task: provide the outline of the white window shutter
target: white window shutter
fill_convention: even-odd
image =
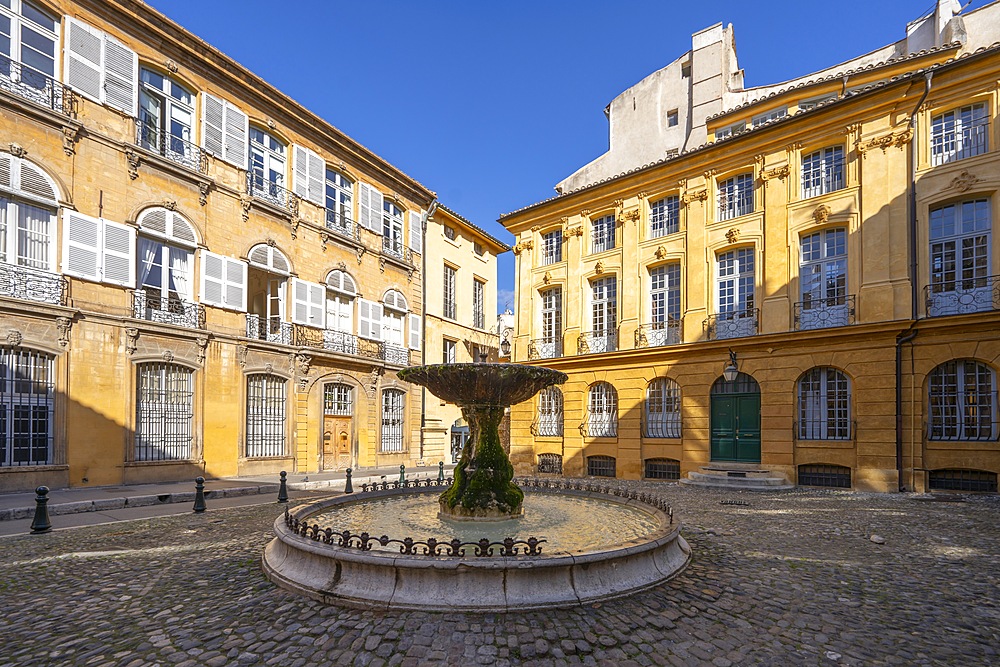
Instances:
[[[307,199],[320,206],[325,206],[325,192],[326,164],[322,157],[312,151],[308,151],[308,192]]]
[[[65,239],[63,257],[63,273],[96,282],[100,280],[100,268],[102,225],[102,221],[67,209],[64,214],[63,233]]]
[[[104,67],[104,81],[103,85],[106,103],[110,106],[133,116],[137,115],[137,97],[138,63],[137,54],[120,42],[105,34]]]
[[[103,61],[103,33],[90,26],[70,17],[66,17],[68,34],[65,63],[66,83],[79,92],[97,102],[101,102]]]
[[[358,191],[359,193],[358,200],[358,223],[363,227],[367,229],[371,229],[371,215],[370,204],[372,188],[365,183],[359,183]]]
[[[409,328],[409,348],[415,350],[419,350],[421,343],[421,317],[416,314],[408,314]]]
[[[244,313],[247,309],[247,275],[248,265],[242,261],[226,257],[226,283],[225,302],[227,307]]]
[[[422,214],[418,211],[409,213],[410,227],[410,240],[409,245],[412,251],[418,253],[422,254]]]
[[[232,104],[224,102],[225,111],[224,126],[225,133],[223,159],[244,169],[248,167],[248,116]]]
[[[309,311],[308,316],[310,325],[319,328],[325,328],[326,324],[325,320],[326,310],[326,286],[314,283],[308,283],[308,291]]]
[[[358,298],[359,336],[371,340],[381,340],[382,336],[382,304]]]
[[[129,226],[104,220],[103,255],[103,269],[102,282],[130,287],[134,287],[135,249],[135,230]]]
[[[371,215],[370,219],[371,225],[370,229],[377,234],[382,234],[383,196],[381,192],[373,188],[371,189]]]
[[[309,170],[308,149],[298,145],[293,145],[292,149],[293,155],[293,176],[292,191],[300,197],[307,198],[309,190]]]
[[[221,158],[223,154],[224,136],[224,124],[225,106],[223,101],[207,93],[202,93],[203,106],[202,111],[202,147],[211,154]]]
[[[292,321],[295,323],[310,326],[317,326],[322,328],[322,322],[317,322],[315,314],[313,311],[312,294],[313,289],[316,285],[296,278],[292,278]]]
[[[201,278],[200,303],[216,306],[225,306],[225,272],[226,258],[203,249],[201,256]]]

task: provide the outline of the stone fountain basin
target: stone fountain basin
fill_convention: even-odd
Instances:
[[[644,537],[607,550],[572,553],[556,552],[530,557],[456,557],[405,555],[329,545],[292,532],[281,515],[274,523],[275,537],[266,547],[262,560],[264,572],[273,583],[325,603],[384,609],[496,612],[570,607],[621,597],[665,582],[683,571],[690,559],[690,548],[680,533],[680,525],[657,507],[632,499],[589,491],[561,489],[557,493],[587,497],[634,506],[656,517],[659,527]],[[361,497],[341,496],[298,507],[291,513],[302,521],[345,504],[403,493],[428,493],[426,489],[373,491]],[[543,489],[530,489],[531,493],[555,492]]]

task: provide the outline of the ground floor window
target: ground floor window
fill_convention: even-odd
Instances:
[[[534,434],[538,436],[561,436],[563,432],[563,399],[562,392],[556,387],[548,387],[540,391],[538,395],[538,412],[536,420],[533,426]]]
[[[538,473],[547,474],[562,474],[562,456],[558,454],[538,454]]]
[[[134,461],[187,460],[192,457],[193,425],[193,370],[178,365],[162,363],[145,363],[137,365],[137,393]]]
[[[644,478],[649,479],[680,480],[680,462],[674,459],[660,458],[654,458],[645,460]]]
[[[338,416],[352,416],[353,412],[353,391],[351,386],[342,384],[328,384],[324,386],[324,414]]]
[[[587,435],[591,437],[615,437],[617,433],[617,392],[613,386],[605,382],[600,382],[590,387],[588,394]]]
[[[811,486],[841,488],[851,488],[851,469],[845,466],[831,465],[799,465],[798,470],[798,485],[803,486]]]
[[[44,353],[2,346],[0,350],[0,466],[19,466],[51,464],[53,453],[54,357]]]
[[[958,469],[942,469],[929,471],[929,489],[934,490],[947,490],[977,492],[987,492],[996,493],[998,489],[998,477],[996,473],[987,471]]]
[[[405,392],[395,389],[385,389],[382,394],[381,452],[403,452],[403,439]]]
[[[947,361],[936,367],[928,377],[929,437],[933,440],[996,440],[998,431],[997,426],[996,384],[994,370],[983,363],[969,359]]]
[[[658,378],[648,384],[643,414],[643,433],[644,437],[661,438],[681,438],[681,410],[680,389],[676,382],[668,378]]]
[[[587,459],[587,474],[590,476],[609,477],[616,478],[616,458],[608,456],[589,456]]]
[[[285,451],[286,380],[269,374],[255,374],[247,377],[247,388],[246,457],[259,457],[282,456]]]

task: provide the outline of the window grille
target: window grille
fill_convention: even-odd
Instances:
[[[799,413],[797,438],[801,440],[846,440],[851,438],[850,381],[839,369],[818,367],[808,371],[800,378],[798,387]]]
[[[679,384],[668,378],[658,378],[649,383],[644,408],[643,422],[644,428],[643,436],[654,438],[681,438],[681,397]]]
[[[542,309],[541,316],[541,327],[542,339],[537,345],[539,349],[538,353],[540,358],[553,358],[561,355],[562,319],[562,287],[555,287],[541,292]]]
[[[931,150],[932,164],[936,166],[960,159],[985,153],[988,146],[988,135],[989,119],[985,104],[980,103],[954,110],[932,117],[931,126]]]
[[[353,415],[353,389],[351,386],[342,384],[326,384],[324,387],[324,414],[338,416],[347,416],[349,417]]]
[[[954,469],[929,470],[928,476],[929,488],[933,490],[944,490],[997,493],[998,489],[998,479],[997,474],[989,471]]]
[[[541,474],[562,474],[562,456],[557,454],[538,454],[538,461],[537,472]]]
[[[395,389],[383,390],[382,398],[381,452],[403,452],[404,407],[405,392]]]
[[[987,365],[973,360],[953,360],[937,366],[928,376],[929,404],[929,439],[934,440],[964,440],[981,441],[997,439],[997,411],[996,380],[994,371]]]
[[[720,221],[727,220],[754,212],[754,181],[753,174],[747,173],[738,175],[720,182],[718,186],[718,217]]]
[[[456,269],[445,264],[443,276],[443,316],[450,319],[455,319],[457,311],[456,296]]]
[[[563,398],[561,390],[556,387],[547,387],[539,392],[537,421],[535,428],[535,436],[563,436]]]
[[[588,394],[587,435],[591,437],[617,437],[617,393],[613,386],[605,382],[600,382],[591,387]]]
[[[247,377],[246,457],[258,457],[281,456],[285,454],[286,380],[267,374],[255,374]]]
[[[562,261],[562,230],[556,230],[542,235],[542,264],[545,265],[556,263]]]
[[[675,196],[670,196],[658,200],[651,203],[650,228],[650,238],[656,238],[679,232],[679,197]]]
[[[592,228],[592,252],[597,253],[615,248],[615,215],[608,215],[593,220],[591,224]]]
[[[53,455],[54,399],[54,356],[19,348],[1,347],[0,352],[0,466],[22,466],[51,464]]]
[[[798,485],[803,486],[811,486],[841,488],[851,488],[851,469],[847,467],[834,465],[799,465],[798,470]]]
[[[989,278],[990,266],[991,224],[990,200],[984,198],[938,207],[930,211],[930,285],[928,291],[928,315],[935,316],[991,309],[995,307]],[[971,303],[975,310],[968,308]]]
[[[590,476],[607,477],[616,478],[616,458],[608,456],[589,456],[587,459],[587,473]]]
[[[721,376],[713,383],[711,390],[711,395],[742,394],[760,394],[760,387],[756,380],[751,376],[740,371],[731,383]]]
[[[481,329],[485,328],[485,314],[484,310],[485,294],[485,283],[479,280],[474,280],[473,299],[473,327]]]
[[[645,460],[645,465],[644,478],[649,479],[680,480],[680,462],[673,459],[659,458]]]
[[[188,460],[192,458],[193,426],[193,370],[178,365],[161,363],[145,363],[137,365],[137,401],[134,461]]]
[[[733,250],[721,253],[717,257],[717,316],[716,339],[729,338],[753,335],[756,333],[755,290],[755,260],[754,247]]]
[[[804,199],[844,188],[844,155],[842,146],[836,146],[823,149],[802,157],[802,199]]]

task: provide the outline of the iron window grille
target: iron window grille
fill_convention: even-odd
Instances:
[[[597,253],[609,250],[616,247],[616,240],[615,236],[616,220],[614,215],[607,215],[593,220],[591,224],[592,230],[592,252]]]
[[[932,165],[936,166],[987,152],[989,121],[986,104],[980,103],[957,109],[932,117],[931,124],[931,151]]]
[[[473,288],[473,327],[481,329],[485,328],[485,314],[484,310],[485,294],[485,283],[479,280],[474,280]]]
[[[840,488],[851,488],[852,484],[851,480],[852,472],[848,467],[836,465],[799,465],[797,477],[799,486],[810,486]]]
[[[448,265],[444,265],[443,282],[443,316],[450,319],[455,319],[457,314],[456,291],[456,269]]]
[[[930,285],[927,291],[927,311],[929,316],[934,316],[990,310],[997,306],[989,274],[990,268],[991,224],[990,199],[982,198],[939,207],[930,211]]]
[[[808,370],[800,379],[798,385],[798,408],[797,439],[802,440],[848,440],[852,437],[851,404],[850,382],[845,374],[834,368],[819,367]]]
[[[558,454],[539,454],[538,459],[537,472],[540,474],[562,474],[562,456]]]
[[[548,437],[557,437],[563,435],[563,396],[561,390],[556,387],[547,387],[538,393],[538,412],[535,422],[532,426],[532,433],[537,436]]]
[[[843,147],[837,146],[823,149],[802,157],[801,180],[802,198],[805,199],[842,189],[844,185],[844,154]]]
[[[326,384],[324,387],[324,415],[352,417],[353,413],[353,387],[343,384]]]
[[[666,318],[666,320],[643,324],[638,327],[634,334],[634,345],[636,349],[648,347],[654,347],[679,344],[682,339],[683,319]]]
[[[54,356],[40,352],[4,346],[0,348],[0,467],[46,465],[53,463],[54,397]]]
[[[958,469],[941,469],[928,471],[928,485],[931,490],[942,490],[996,493],[998,489],[998,474],[989,471]]]
[[[618,416],[617,393],[613,386],[605,382],[601,382],[594,385],[589,389],[587,418],[585,432],[588,437],[616,437]]]
[[[675,480],[680,480],[680,462],[674,459],[662,458],[655,458],[651,459],[647,459],[644,464],[644,478],[649,479]]]
[[[966,359],[946,362],[936,367],[928,376],[929,408],[928,436],[930,440],[945,441],[985,441],[996,440],[998,435],[996,379],[994,371],[984,363]]]
[[[261,317],[261,315],[246,313],[247,334],[248,338],[286,345],[291,345],[293,338],[293,328],[292,323],[282,321],[280,317]]]
[[[387,389],[382,392],[382,418],[380,447],[382,452],[393,453],[403,451],[404,409],[405,401],[405,392],[395,389]]]
[[[589,456],[586,458],[587,466],[587,475],[590,476],[616,478],[616,458],[608,456]]]
[[[650,206],[650,238],[656,238],[679,232],[679,196],[670,196],[652,202]]]
[[[644,405],[643,424],[643,436],[651,438],[681,438],[681,394],[679,385],[670,378],[656,378],[648,384]]]
[[[162,363],[143,363],[137,365],[137,398],[134,461],[192,460],[193,426],[193,370],[178,365]]]
[[[269,374],[256,374],[247,376],[246,435],[246,454],[247,458],[283,456],[285,453],[286,380]]]
[[[754,178],[752,173],[738,175],[720,182],[718,186],[718,220],[722,221],[731,219],[754,212]]]
[[[545,265],[556,263],[562,261],[562,251],[563,239],[561,230],[558,230],[542,234],[542,264]]]

